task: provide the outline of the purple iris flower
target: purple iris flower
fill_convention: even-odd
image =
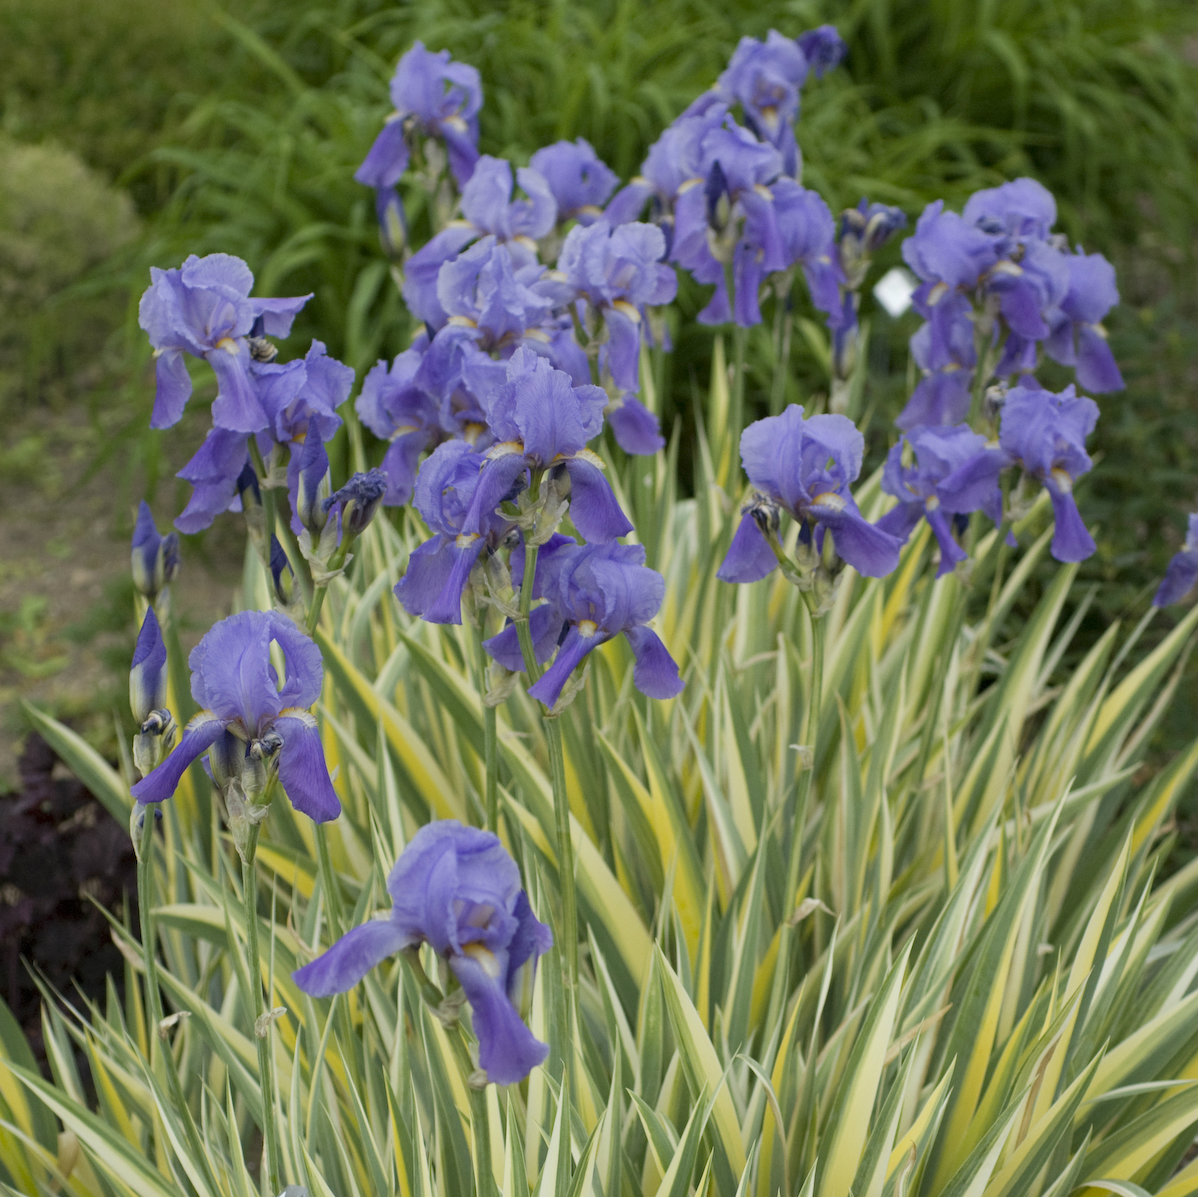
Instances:
[[[534,641],[539,657],[547,657],[555,644],[559,647],[552,665],[529,690],[529,694],[551,708],[557,701],[568,678],[594,648],[621,633],[627,638],[635,658],[633,680],[638,690],[652,698],[672,698],[683,689],[677,665],[659,637],[647,625],[660,608],[664,595],[664,579],[645,564],[645,549],[638,545],[576,545],[564,539],[538,559],[537,593],[546,597],[546,606],[534,610]],[[484,643],[492,656],[508,669],[522,669],[524,665],[514,625]]]
[[[778,151],[729,119],[702,138],[703,172],[702,181],[682,188],[675,202],[675,235],[671,257],[690,272],[697,281],[715,285],[715,293],[697,318],[704,323],[721,323],[731,318],[743,326],[761,322],[757,296],[764,275],[790,266],[778,218],[778,183],[796,185],[793,179],[783,179],[783,161]],[[735,300],[729,298],[724,263],[731,262]]]
[[[925,517],[941,549],[937,577],[949,572],[967,556],[954,539],[951,517],[984,507],[992,518],[1001,516],[1001,493],[995,475],[990,496],[964,494],[941,485],[953,474],[987,450],[986,438],[963,424],[950,427],[926,426],[912,429],[889,453],[884,469],[882,489],[900,500],[900,504],[878,520],[877,527],[906,540],[920,519]],[[909,466],[904,464],[904,443],[909,446],[913,460]]]
[[[974,336],[973,309],[968,297],[952,290],[940,296],[929,320],[910,339],[911,356],[923,374],[904,409],[895,422],[900,429],[907,430],[923,425],[947,426],[965,421],[969,411],[977,353]]]
[[[440,267],[437,280],[438,300],[450,323],[437,334],[454,331],[468,334],[484,351],[491,352],[516,343],[533,330],[543,341],[555,302],[537,285],[543,281],[544,267],[534,263],[521,264],[514,258],[508,245],[489,235]]]
[[[248,435],[219,427],[211,428],[200,448],[178,473],[179,477],[190,483],[193,489],[184,510],[174,522],[179,531],[191,534],[207,528],[222,512],[239,509],[239,481],[243,471],[249,468]]]
[[[702,145],[708,133],[722,125],[727,114],[727,105],[717,102],[690,109],[671,124],[651,147],[638,175],[616,194],[608,204],[604,216],[614,226],[638,220],[647,204],[652,200],[652,221],[663,226],[668,246],[672,248],[675,200],[683,188],[702,184],[708,170]]]
[[[467,519],[467,531],[481,532],[481,523],[515,488],[528,470],[548,471],[550,484],[568,491],[572,523],[588,541],[606,542],[630,532],[632,528],[603,473],[600,461],[584,447],[601,431],[607,395],[601,388],[587,384],[575,386],[569,376],[526,347],[519,347],[507,363],[507,381],[485,398],[488,425],[497,443],[490,448]]]
[[[589,142],[579,137],[575,142],[560,141],[536,151],[529,160],[530,167],[544,177],[557,204],[557,222],[560,226],[570,219],[585,225],[591,223],[601,215],[602,206],[610,197],[618,182],[618,177],[598,156]]]
[[[292,507],[295,521],[313,537],[320,537],[327,523],[324,503],[331,493],[331,478],[329,458],[324,444],[317,436],[306,439],[294,459],[297,464],[297,474],[292,497]]]
[[[945,291],[958,288],[973,288],[984,273],[999,260],[1000,247],[994,236],[952,211],[945,211],[944,201],[938,200],[928,205],[918,220],[914,234],[903,243],[902,252],[905,262],[924,283],[916,292],[916,302],[933,306]]]
[[[438,297],[438,276],[442,265],[458,255],[470,243],[489,234],[508,246],[516,268],[537,263],[536,242],[553,230],[558,209],[546,179],[532,168],[517,168],[514,178],[525,197],[513,196],[513,171],[509,161],[482,155],[462,192],[460,204],[462,216],[433,237],[406,263],[403,293],[410,312],[436,330],[449,318]]]
[[[174,531],[160,537],[148,504],[143,500],[140,504],[132,541],[131,566],[134,585],[138,592],[152,603],[158,595],[176,576],[179,568],[179,537]]]
[[[1072,384],[1059,394],[1049,392],[1028,380],[1032,385],[1019,385],[1008,392],[1002,411],[999,439],[1001,448],[1032,477],[1041,481],[1048,490],[1054,513],[1055,525],[1051,553],[1060,562],[1076,562],[1090,556],[1097,548],[1082,520],[1072,493],[1074,482],[1093,464],[1084,447],[1085,439],[1095,426],[1100,411],[1092,399],[1077,394]]]
[[[1067,254],[1062,236],[1050,232],[1057,215],[1053,196],[1037,181],[1023,178],[973,194],[960,216],[944,210],[942,201],[928,206],[903,249],[904,258],[923,282],[913,296],[915,307],[928,323],[912,341],[912,351],[927,374],[898,422],[905,429],[923,423],[954,423],[964,416],[977,359],[976,349],[966,347],[978,333],[980,343],[1000,352],[986,359],[995,378],[1006,379],[1030,373],[1037,367],[1041,350],[1061,363],[1075,367],[1079,384],[1095,391],[1115,390],[1123,385],[1100,322],[1118,299],[1112,266],[1101,255]]]
[[[807,418],[801,406],[791,405],[780,415],[756,421],[742,432],[741,455],[746,474],[760,496],[785,510],[800,523],[800,539],[806,544],[814,538],[816,550],[820,552],[825,533],[832,532],[836,553],[865,576],[882,577],[897,567],[902,540],[863,519],[848,489],[861,470],[865,439],[846,416],[826,413]],[[751,582],[768,576],[778,561],[758,521],[757,504],[745,510],[728,553],[716,576],[727,582]]]
[[[847,54],[847,46],[835,27],[828,23],[800,35],[797,40],[809,64],[810,71],[819,79],[842,62]]]
[[[474,67],[453,61],[448,51],[430,52],[418,41],[401,57],[389,87],[394,110],[354,177],[359,182],[387,193],[399,182],[408,165],[411,144],[418,135],[444,140],[448,151],[450,167],[459,185],[467,181],[477,160],[478,114],[482,101],[479,73]]]
[[[532,912],[515,863],[495,835],[451,820],[431,823],[416,833],[397,861],[386,884],[394,905],[388,918],[372,920],[348,932],[325,953],[293,974],[298,987],[315,997],[328,997],[348,990],[389,956],[426,941],[447,963],[471,1005],[480,1063],[490,1082],[502,1085],[517,1083],[546,1058],[549,1047],[534,1037],[522,1020],[530,1005],[537,958],[553,945],[552,933]]]
[[[750,37],[742,38],[725,71],[720,77],[714,90],[719,98],[729,104],[740,103],[746,124],[756,136],[774,146],[782,155],[786,174],[793,177],[798,175],[799,157],[794,129],[799,113],[799,93],[812,69],[819,78],[844,57],[845,45],[832,26],[825,26],[793,40],[771,29],[764,42]]]
[[[827,203],[814,191],[804,188],[792,180],[784,178],[777,181],[772,189],[785,266],[799,266],[802,270],[814,305],[828,317],[827,325],[834,330],[856,322],[851,310],[847,314],[843,302],[843,290],[848,284],[837,242],[837,224]],[[755,305],[759,281],[750,291]],[[755,268],[764,275],[763,261]],[[749,270],[757,264],[750,260]]]
[[[556,265],[575,296],[583,299],[602,320],[607,336],[601,350],[600,365],[620,390],[635,392],[639,386],[638,362],[645,308],[670,302],[677,293],[677,279],[672,269],[662,261],[666,250],[664,233],[652,224],[632,223],[614,226],[601,219],[587,227],[575,227],[566,238]]]
[[[268,458],[276,446],[286,447],[289,453],[287,479],[293,510],[291,525],[297,534],[303,526],[299,513],[298,485],[303,448],[310,436],[327,443],[342,424],[336,409],[348,396],[354,377],[353,369],[327,356],[324,344],[314,340],[305,358],[285,363],[255,364],[248,379],[263,419],[259,427],[249,432],[231,430],[218,424],[210,430],[202,446],[177,475],[193,484],[193,493],[175,525],[180,531],[191,534],[209,526],[217,515],[237,506],[238,480],[249,459],[249,437],[254,436],[263,458]]]
[[[1064,258],[1069,280],[1067,291],[1052,322],[1053,327],[1045,346],[1047,353],[1058,362],[1075,367],[1079,386],[1100,393],[1122,389],[1124,382],[1109,346],[1106,332],[1101,322],[1119,300],[1114,268],[1102,254],[1087,255],[1079,251]]]
[[[487,460],[463,441],[453,439],[438,446],[422,465],[415,483],[414,504],[435,535],[412,552],[405,574],[393,590],[406,611],[434,623],[461,624],[461,599],[472,569],[484,551],[492,552],[513,525],[493,509],[472,516],[471,509]]]
[[[435,392],[428,390],[426,373],[422,369],[429,343],[428,335],[422,332],[412,346],[397,356],[391,364],[381,360],[366,374],[355,407],[359,420],[387,445],[382,467],[389,481],[384,501],[387,505],[401,505],[410,501],[420,455],[457,431],[455,427],[447,428],[443,417],[449,414],[450,402],[442,403]]]
[[[250,298],[254,277],[243,260],[226,254],[214,254],[201,258],[192,254],[180,268],[165,270],[151,268],[152,283],[140,300],[139,323],[155,349],[157,389],[151,423],[153,428],[167,428],[178,422],[193,388],[183,354],[205,358],[216,372],[219,390],[212,408],[215,425],[238,432],[255,432],[268,422],[250,378],[251,353],[250,336],[286,336],[295,316],[311,296],[276,299]]]
[[[133,797],[141,804],[162,802],[173,795],[186,769],[208,749],[213,749],[225,775],[243,765],[277,755],[278,777],[294,807],[317,822],[331,820],[340,813],[340,804],[330,779],[317,724],[308,709],[320,696],[323,678],[321,655],[316,644],[280,612],[245,611],[219,622],[208,631],[189,656],[192,694],[203,709],[188,722],[178,745],[158,767],[132,788]],[[282,682],[271,659],[271,644],[280,649],[285,667]]]
[[[799,91],[808,73],[808,62],[797,41],[770,30],[765,41],[743,36],[716,86],[716,95],[729,104],[740,103],[746,124],[761,141],[768,142],[782,153],[786,174],[796,175],[798,167],[798,151],[793,128],[799,114]]]
[[[1153,599],[1153,606],[1162,607],[1180,601],[1198,582],[1198,512],[1188,516],[1187,535],[1182,549],[1171,559],[1163,579]]]
[[[1020,241],[1047,240],[1058,215],[1055,201],[1048,189],[1034,179],[1023,177],[992,188],[980,190],[971,196],[963,209],[962,218],[966,224],[978,227],[990,233],[1006,233]]]

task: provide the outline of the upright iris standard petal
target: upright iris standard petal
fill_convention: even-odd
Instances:
[[[422,827],[399,857],[387,883],[394,904],[389,919],[375,920],[351,931],[317,959],[294,973],[296,983],[306,992],[323,998],[349,989],[389,954],[426,941],[444,959],[471,1004],[481,1066],[494,1084],[515,1084],[545,1059],[549,1047],[534,1038],[523,1021],[535,960],[552,946],[552,933],[533,916],[515,864],[495,834],[442,820]]]
[[[616,174],[599,159],[593,147],[582,137],[573,142],[560,141],[536,151],[530,158],[529,166],[544,177],[557,205],[559,225],[572,218],[585,226],[598,218],[601,208],[614,190],[618,181]]]

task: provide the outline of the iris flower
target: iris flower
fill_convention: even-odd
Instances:
[[[552,932],[533,915],[516,865],[495,834],[447,820],[426,825],[413,838],[397,861],[386,884],[393,903],[389,918],[370,921],[348,932],[320,957],[293,974],[297,985],[309,995],[324,997],[347,991],[390,955],[426,942],[445,960],[472,1006],[474,1029],[479,1042],[479,1063],[491,1082],[504,1085],[520,1081],[547,1056],[548,1046],[535,1038],[522,1020],[529,1006],[537,958],[553,945]]]
[[[279,612],[246,611],[215,624],[190,654],[192,694],[203,709],[189,721],[177,746],[161,764],[132,788],[133,797],[141,804],[162,802],[173,795],[186,769],[207,750],[214,749],[214,774],[219,780],[250,763],[270,759],[277,761],[278,777],[294,807],[319,823],[338,816],[341,807],[330,779],[316,722],[308,709],[320,695],[324,671],[318,646],[290,620]],[[272,643],[282,651],[284,671],[282,682],[271,659]]]
[[[678,667],[659,636],[646,625],[660,609],[664,596],[664,581],[659,573],[644,565],[645,549],[638,545],[601,544],[577,545],[565,537],[541,549],[534,595],[543,596],[548,603],[533,610],[531,627],[538,658],[545,658],[558,646],[553,664],[528,692],[550,708],[556,703],[569,677],[593,649],[622,633],[633,650],[635,662],[633,680],[638,690],[652,698],[672,698],[683,689]],[[508,669],[519,670],[524,664],[514,624],[484,643],[490,654]]]
[[[783,509],[800,522],[800,539],[821,549],[824,535],[831,531],[837,554],[864,576],[879,577],[889,573],[897,566],[901,540],[864,520],[851,496],[848,486],[860,473],[864,447],[863,436],[846,416],[830,414],[805,417],[801,406],[791,404],[780,416],[763,418],[746,428],[741,439],[742,464],[759,496]],[[746,509],[717,577],[728,582],[751,582],[766,577],[778,562],[758,522],[757,505]]]
[[[214,254],[201,258],[191,254],[180,268],[165,270],[151,268],[152,283],[139,302],[139,322],[155,350],[157,390],[150,426],[161,429],[178,422],[193,388],[183,354],[205,358],[216,373],[219,389],[212,408],[214,424],[236,432],[258,432],[269,421],[250,379],[251,336],[286,336],[293,320],[310,296],[275,299],[250,298],[254,278],[244,260],[227,254]]]
[[[1161,607],[1180,601],[1198,582],[1198,511],[1188,517],[1187,536],[1182,549],[1171,560],[1153,601],[1154,606]]]

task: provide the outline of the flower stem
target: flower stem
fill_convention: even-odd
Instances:
[[[156,954],[156,923],[154,918],[153,877],[154,811],[142,807],[140,825],[134,832],[137,861],[138,902],[149,1026],[149,1058],[152,1072],[157,1061],[164,1064],[170,1098],[181,1120],[193,1163],[202,1171],[205,1191],[215,1192],[216,1182],[207,1169],[208,1157],[184,1094],[173,1053],[163,1027],[164,1016],[158,978]]]
[[[547,742],[554,807],[560,893],[562,902],[561,947],[565,960],[562,988],[562,1097],[565,1127],[571,1127],[571,1098],[573,1090],[573,1051],[578,978],[578,926],[569,803],[566,785],[562,731],[557,717],[547,709],[542,710],[542,722]],[[524,567],[516,626],[526,671],[532,685],[540,678],[541,670],[537,663],[529,624],[534,580],[539,547],[526,545]],[[563,1156],[562,1168],[567,1181],[571,1155],[568,1150]],[[534,501],[539,478],[534,476],[532,487]]]
[[[319,581],[314,579],[312,586],[312,593],[305,624],[305,630],[309,636],[313,636],[318,626],[330,579],[326,578]],[[329,571],[330,575],[342,568],[346,559],[349,543],[349,536],[343,533],[342,540],[330,559]]]
[[[263,539],[259,548],[269,587],[273,591],[273,578],[270,565],[271,553],[271,534],[277,536],[283,548],[305,606],[311,602],[311,587],[307,565],[287,518],[281,519],[276,500],[275,489],[271,484],[269,471],[253,437],[248,441],[251,461],[258,476],[264,523]]]
[[[487,830],[493,833],[497,832],[498,822],[498,762],[497,713],[494,706],[486,702],[487,655],[483,643],[485,632],[480,616],[476,629],[476,683],[482,705],[484,736],[484,801]]]
[[[257,893],[257,878],[254,862],[260,827],[255,824],[249,830],[242,871],[246,921],[249,976],[249,990],[247,997],[253,1019],[253,1035],[256,1043],[262,1104],[262,1128],[264,1140],[264,1156],[261,1188],[268,1194],[278,1193],[280,1188],[280,1147],[275,1112],[276,1108],[274,1066],[271,1048],[272,1023],[269,994],[265,998],[261,977]]]
[[[806,609],[812,648],[812,660],[808,683],[807,702],[801,742],[804,756],[809,755],[809,760],[803,760],[799,781],[791,848],[784,902],[788,904],[793,902],[797,891],[800,874],[804,835],[810,803],[811,788],[816,765],[816,742],[819,723],[824,666],[824,622],[816,616],[816,599],[811,591],[800,592]],[[785,911],[784,920],[792,913]]]

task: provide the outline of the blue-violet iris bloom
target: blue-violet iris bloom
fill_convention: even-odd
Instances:
[[[1198,582],[1198,513],[1189,515],[1187,534],[1183,547],[1171,560],[1153,601],[1154,606],[1161,607],[1180,601]]]
[[[791,404],[781,415],[760,420],[745,429],[741,439],[741,459],[748,478],[759,495],[783,508],[800,523],[800,538],[808,544],[814,536],[816,549],[821,551],[824,533],[832,532],[836,553],[864,576],[881,577],[897,567],[902,540],[864,520],[848,489],[861,470],[864,448],[864,437],[848,418],[834,413],[805,417],[802,407]],[[751,582],[766,577],[778,563],[751,507],[745,511],[717,577],[728,582]]]
[[[417,133],[445,141],[450,167],[459,185],[468,179],[477,160],[478,114],[483,101],[479,73],[475,67],[453,61],[447,50],[431,52],[419,40],[400,59],[389,87],[394,110],[354,177],[359,182],[385,193],[396,186],[408,166],[411,141]]]
[[[482,523],[510,493],[528,470],[548,470],[555,484],[569,485],[570,515],[577,530],[588,540],[606,543],[630,532],[632,528],[603,473],[601,461],[584,446],[601,432],[607,396],[601,388],[587,384],[575,386],[569,376],[523,345],[508,360],[506,382],[484,399],[488,424],[497,441],[487,452],[487,461],[477,487],[465,531],[482,532]]]
[[[236,762],[277,752],[278,777],[294,807],[319,823],[338,816],[341,807],[329,775],[316,722],[308,709],[320,695],[324,675],[319,647],[290,620],[279,612],[245,611],[219,622],[208,631],[189,656],[192,694],[203,709],[188,722],[178,745],[158,767],[131,789],[139,804],[162,802],[173,795],[186,769],[207,750],[215,746],[224,773]],[[277,645],[283,655],[284,677],[281,683],[271,657],[271,644]]]
[[[968,556],[953,538],[952,517],[984,506],[990,515],[1001,517],[1002,495],[995,475],[988,496],[960,495],[941,485],[957,471],[987,450],[986,438],[965,425],[951,426],[923,426],[912,429],[889,453],[884,469],[882,489],[900,500],[899,504],[878,521],[878,527],[906,540],[921,518],[927,519],[941,551],[937,577],[949,572]],[[904,441],[909,445],[913,459],[910,465],[904,464]]]
[[[430,823],[417,832],[399,858],[386,884],[393,903],[389,918],[371,921],[350,931],[321,956],[292,975],[300,988],[315,997],[328,997],[348,990],[387,957],[426,941],[448,964],[471,1004],[481,1066],[490,1082],[503,1085],[518,1082],[545,1059],[549,1047],[535,1038],[522,1020],[530,1005],[536,959],[553,945],[552,932],[533,915],[516,866],[496,835],[449,820]]]
[[[683,689],[678,667],[659,637],[647,625],[661,607],[665,590],[662,576],[644,564],[646,553],[640,545],[576,545],[563,538],[538,564],[538,585],[534,590],[545,597],[548,604],[533,611],[533,630],[538,656],[547,656],[555,644],[559,647],[552,665],[530,689],[528,694],[552,708],[570,675],[593,649],[622,632],[631,647],[635,658],[633,681],[638,690],[652,698],[672,698]],[[508,669],[522,669],[524,665],[514,625],[484,643],[493,657]]]
[[[212,409],[214,424],[238,432],[256,432],[268,423],[250,379],[250,336],[286,336],[293,320],[310,296],[275,299],[250,298],[254,278],[244,260],[227,254],[214,254],[201,258],[191,254],[179,269],[151,269],[152,283],[140,300],[139,322],[155,350],[157,388],[151,423],[153,428],[168,428],[179,420],[193,387],[182,355],[187,354],[206,359],[216,372],[219,390]]]

